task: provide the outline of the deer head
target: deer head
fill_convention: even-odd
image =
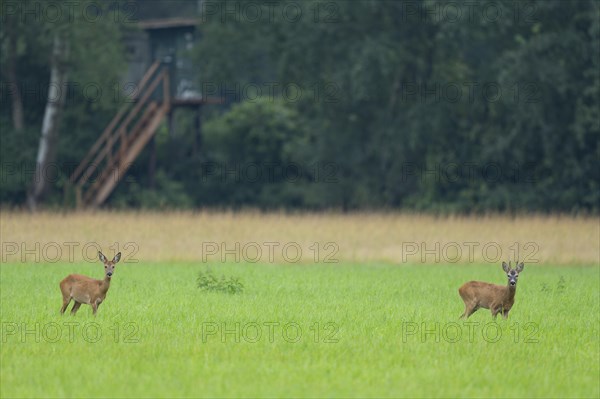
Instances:
[[[111,278],[114,272],[115,266],[119,261],[121,256],[120,252],[116,254],[112,260],[110,261],[99,251],[98,253],[100,261],[104,263],[105,273],[108,278]]]
[[[515,269],[512,269],[512,266],[510,260],[508,266],[505,261],[504,263],[503,261],[502,266],[503,270],[506,272],[509,286],[514,287],[516,287],[517,282],[519,274],[523,269],[524,268],[524,264],[523,262],[519,263],[518,260],[516,263],[517,265]]]

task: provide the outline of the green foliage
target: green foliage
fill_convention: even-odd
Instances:
[[[248,6],[246,2],[216,1],[198,7],[191,3],[157,1],[148,9],[139,1],[140,17],[187,16],[205,10],[199,30],[200,42],[189,52],[199,85],[207,96],[226,98],[226,105],[203,107],[203,141],[196,146],[193,119],[183,111],[177,113],[178,135],[158,143],[158,165],[176,186],[164,181],[148,189],[151,178],[146,170],[129,171],[130,188],[119,188],[109,201],[109,206],[186,207],[208,206],[278,208],[343,209],[398,208],[438,212],[539,211],[600,212],[600,200],[600,40],[599,3],[594,1],[483,1],[471,6],[443,0],[415,1],[327,1],[302,2],[281,1]],[[120,106],[115,85],[126,66],[121,38],[131,26],[122,26],[109,16],[90,24],[77,18],[72,24],[18,24],[17,62],[20,79],[42,89],[38,96],[23,98],[27,131],[19,138],[7,138],[2,161],[18,163],[36,153],[37,141],[28,139],[41,125],[48,79],[52,34],[59,32],[71,41],[69,80],[80,84],[67,101],[57,155],[63,177],[68,175],[68,165],[77,164]],[[21,204],[28,182],[11,179],[0,182],[2,203]],[[6,81],[6,24],[1,25],[0,77]],[[97,83],[104,95],[97,101],[89,101],[80,93],[84,85]],[[14,134],[10,129],[10,107],[1,107],[2,139]],[[269,170],[271,164],[298,168],[299,179]],[[283,89],[292,84],[303,96],[292,99]],[[261,18],[252,20],[247,13],[259,6]],[[301,7],[301,18],[293,19],[286,12]],[[458,6],[461,17],[455,20],[446,13]],[[256,180],[242,173],[254,171],[263,177]],[[6,90],[1,93],[3,104],[11,104]],[[500,17],[492,20],[486,11],[497,10]],[[55,194],[61,191],[57,180],[53,185]]]
[[[545,282],[542,282],[540,291],[543,293],[550,294],[554,293],[558,295],[560,295],[564,294],[567,286],[566,287],[566,282],[565,277],[561,275],[558,280],[556,284],[556,288],[551,288],[549,284]]]
[[[0,158],[2,161],[0,165],[0,203],[15,203],[24,202],[26,198],[27,189],[35,174],[35,163],[37,146],[39,138],[39,131],[28,127],[18,132],[12,130],[11,123],[6,116],[0,116],[0,124],[2,127],[0,134],[1,145],[0,146]]]
[[[67,72],[65,85],[58,89],[61,95],[66,97],[58,138],[58,143],[51,168],[43,172],[49,178],[53,189],[48,199],[50,203],[61,204],[63,186],[65,181],[121,105],[123,97],[115,83],[119,81],[126,66],[122,38],[124,29],[122,16],[115,15],[119,10],[115,3],[100,3],[86,0],[81,2],[58,1],[47,7],[44,3],[29,1],[7,3],[7,10],[12,10],[14,14],[4,15],[0,30],[2,50],[0,59],[1,101],[3,105],[0,109],[2,168],[22,172],[16,177],[12,175],[0,181],[0,202],[11,204],[23,204],[27,189],[31,186],[33,174],[26,171],[34,170],[43,116],[47,101],[53,38],[58,35],[67,43],[68,53],[64,67]],[[16,65],[17,83],[21,90],[25,128],[19,132],[12,130],[10,90],[6,89],[11,82],[7,74],[8,57],[5,52],[10,28],[17,37]],[[54,18],[54,11],[59,13],[60,17]],[[95,11],[103,16],[95,18]],[[12,23],[5,24],[5,18]]]
[[[210,270],[200,272],[197,278],[197,286],[200,290],[210,292],[217,292],[233,294],[243,293],[244,286],[237,277],[226,277],[223,275],[219,278]]]
[[[183,184],[170,178],[164,170],[161,169],[156,172],[154,188],[146,188],[147,184],[142,184],[137,181],[130,175],[126,180],[121,183],[119,188],[113,195],[112,203],[114,207],[122,209],[129,208],[134,208],[158,210],[164,210],[180,208],[190,208],[193,203],[190,197],[184,189]]]
[[[203,191],[199,199],[200,203],[233,206],[252,205],[266,208],[290,205],[297,195],[294,191],[296,187],[306,181],[307,176],[302,165],[294,162],[291,156],[297,141],[303,134],[304,130],[297,112],[279,99],[261,99],[256,101],[248,101],[233,105],[230,110],[213,119],[205,125],[204,138],[206,160],[200,164],[201,172],[199,179],[202,183],[200,187]]]
[[[263,24],[242,20],[224,23],[219,18],[209,18],[203,29],[205,34],[197,50],[197,61],[202,67],[199,79],[222,88],[276,82],[282,86],[291,82],[308,93],[311,87],[330,88],[325,97],[304,96],[301,101],[287,101],[286,106],[297,110],[303,130],[287,155],[301,164],[334,164],[337,183],[316,187],[296,185],[302,193],[299,206],[313,206],[352,208],[397,207],[444,212],[476,212],[526,210],[549,211],[599,211],[600,196],[600,113],[600,82],[597,49],[599,40],[598,3],[583,0],[574,4],[559,1],[531,2],[527,11],[511,1],[478,3],[477,11],[467,18],[465,8],[459,20],[407,13],[408,2],[357,2],[334,2],[333,14],[327,14],[320,2],[303,3],[303,15],[311,16],[292,23],[278,14]],[[450,5],[447,1],[428,1],[418,5],[439,11]],[[491,22],[481,10],[497,7],[502,17]],[[335,18],[328,23],[315,17],[317,10]],[[502,91],[498,97],[491,95],[490,87]],[[461,90],[456,100],[451,97],[453,88]],[[276,3],[281,9],[288,3]]]

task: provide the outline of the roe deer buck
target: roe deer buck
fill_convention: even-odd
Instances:
[[[512,269],[511,263],[507,264],[502,261],[502,269],[506,272],[508,279],[508,286],[503,286],[477,281],[471,281],[464,284],[459,288],[459,293],[465,304],[465,310],[463,314],[460,318],[466,317],[467,318],[480,308],[490,309],[493,317],[496,318],[497,314],[501,312],[505,320],[514,303],[518,276],[524,267],[524,263],[517,262],[516,269]]]
[[[75,301],[70,313],[75,315],[82,303],[91,305],[93,310],[93,314],[96,315],[98,307],[106,297],[107,292],[110,287],[111,278],[114,272],[115,266],[119,261],[121,256],[120,252],[116,254],[112,260],[108,261],[106,257],[99,251],[98,254],[100,261],[104,262],[105,274],[104,280],[97,280],[83,275],[71,274],[61,281],[60,286],[63,298],[63,305],[61,309],[63,315],[71,300]]]

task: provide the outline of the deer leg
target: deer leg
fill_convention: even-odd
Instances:
[[[476,305],[474,306],[473,306],[469,312],[466,317],[468,318],[469,317],[479,309],[480,308]]]
[[[93,311],[93,315],[95,316],[97,312],[98,306],[99,305],[95,302],[92,302],[91,304]]]
[[[494,319],[496,319],[499,312],[500,313],[502,311],[501,307],[497,307],[491,307],[491,312]]]
[[[503,318],[506,319],[508,318],[509,310],[503,310]]]
[[[71,310],[71,315],[75,315],[81,305],[81,302],[78,302],[76,300]]]
[[[465,304],[465,310],[461,318],[467,318],[471,316],[474,312],[478,310],[478,308],[476,304]]]
[[[471,306],[469,302],[467,302],[463,297],[463,300],[465,304],[465,309],[463,313],[459,318],[460,319],[467,318],[469,314]]]
[[[63,305],[60,311],[61,315],[64,314],[64,313],[66,309],[70,303],[72,298],[71,297],[63,296]]]

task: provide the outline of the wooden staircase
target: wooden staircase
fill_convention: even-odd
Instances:
[[[171,108],[169,73],[168,68],[163,66],[157,61],[149,69],[140,81],[136,98],[121,109],[109,124],[70,177],[70,182],[75,186],[76,202],[78,207],[92,208],[100,206],[108,197],[155,133],[158,127]]]

